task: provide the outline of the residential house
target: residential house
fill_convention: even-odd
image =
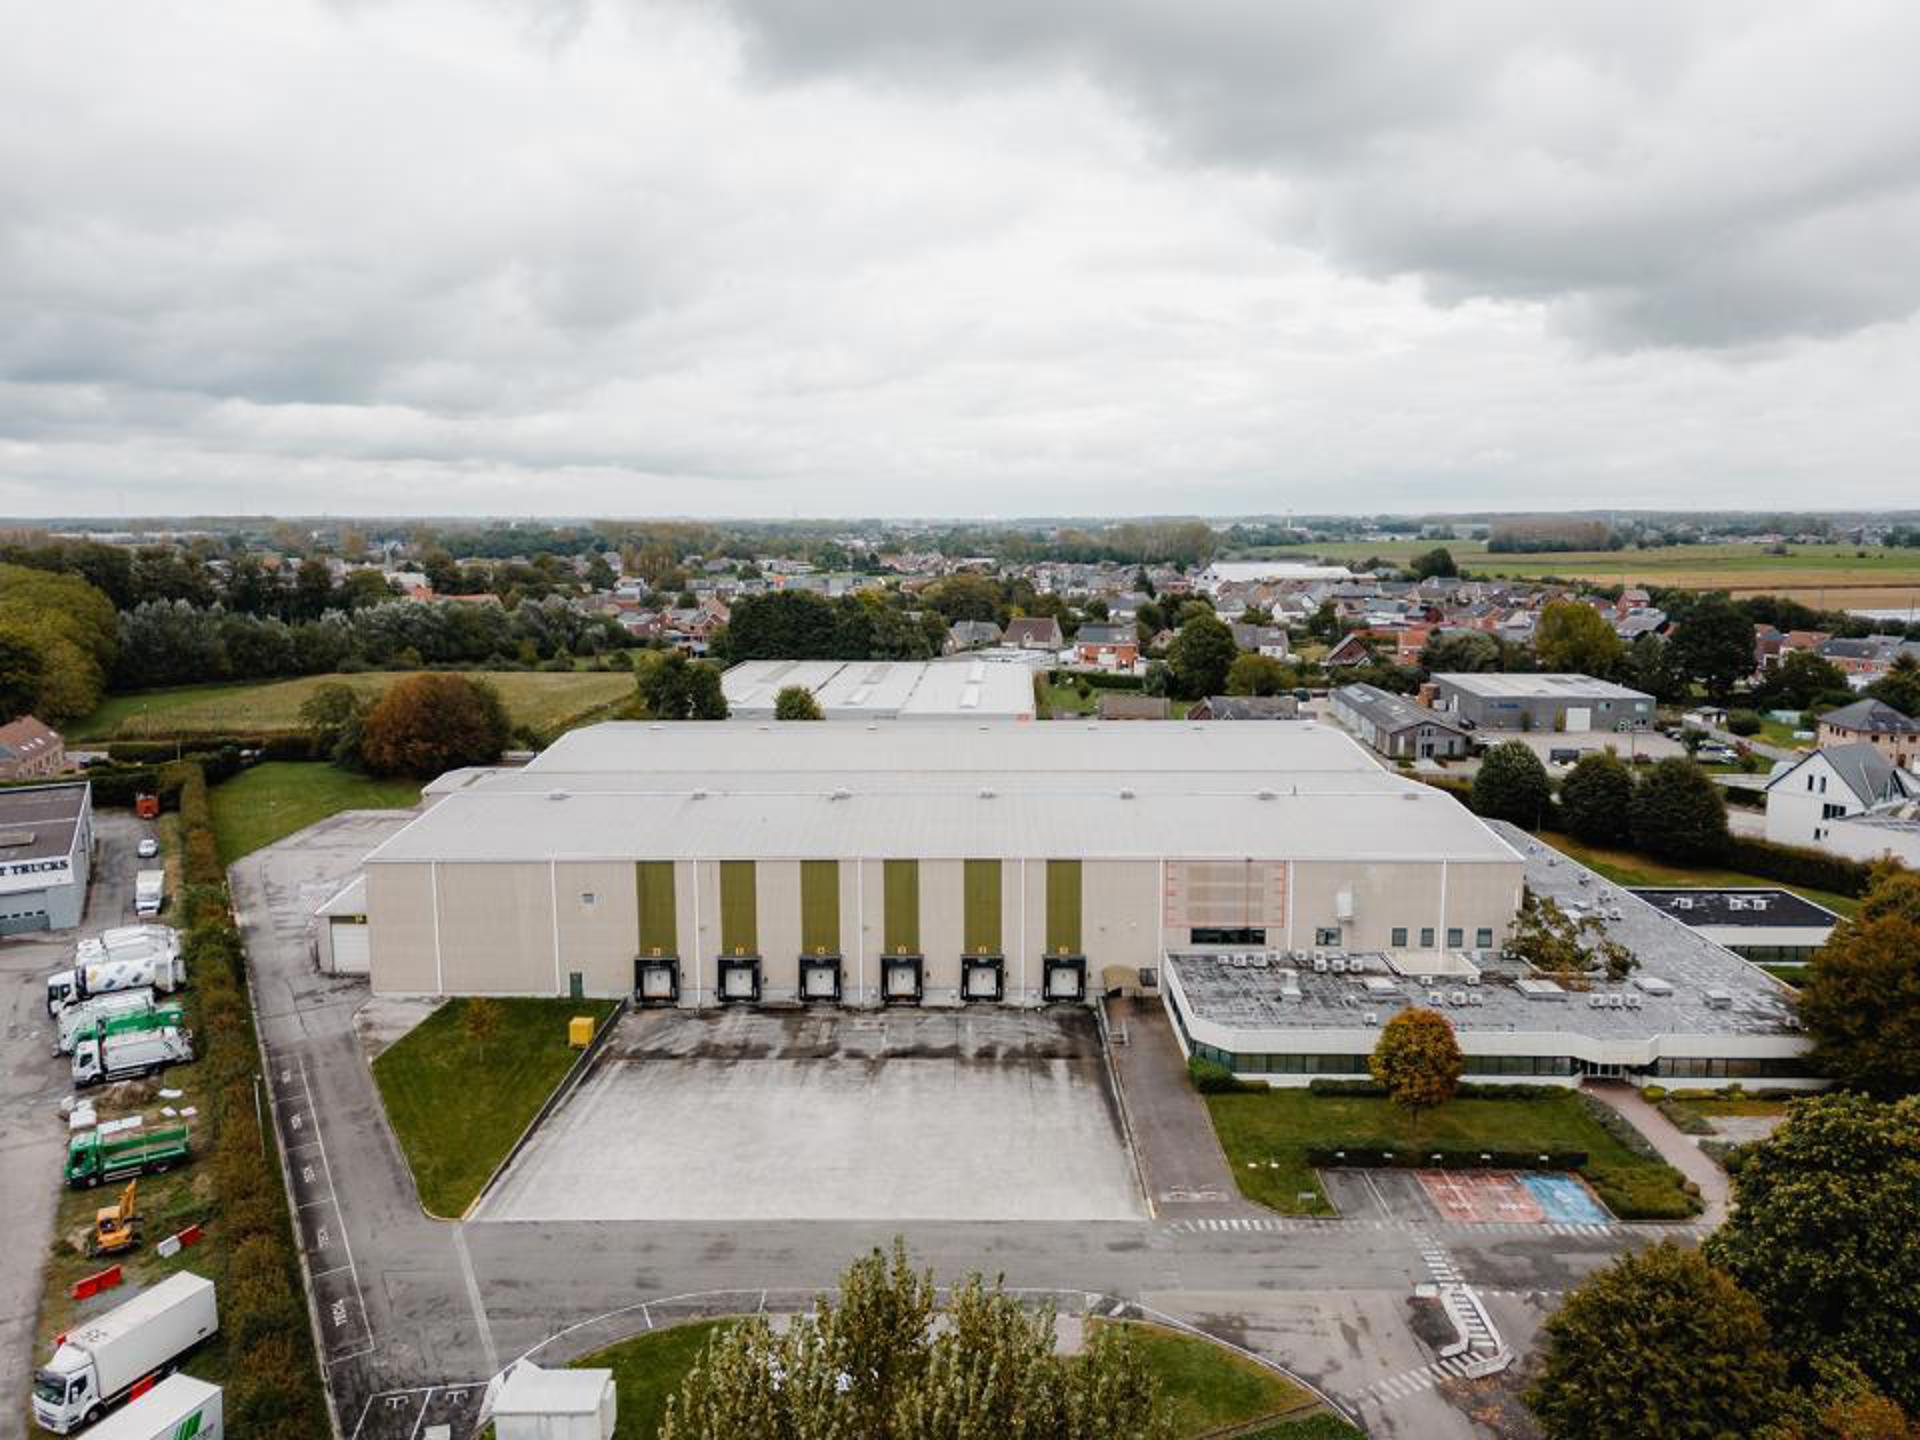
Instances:
[[[1329,712],[1337,723],[1380,754],[1397,759],[1453,758],[1468,755],[1471,739],[1457,718],[1436,712],[1409,699],[1367,684],[1338,687],[1330,696]]]
[[[1347,635],[1337,642],[1323,659],[1322,664],[1327,668],[1341,668],[1371,663],[1374,658],[1371,646],[1371,637],[1358,631]]]
[[[1283,660],[1290,654],[1289,638],[1285,629],[1276,625],[1258,625],[1239,623],[1231,626],[1234,642],[1240,650]]]
[[[1920,779],[1898,768],[1874,744],[1859,741],[1815,750],[1794,761],[1780,762],[1766,784],[1766,839],[1777,844],[1826,847],[1836,823],[1920,798]]]
[[[67,767],[63,738],[59,733],[32,716],[24,716],[0,726],[0,780],[14,781],[47,777],[64,771]]]
[[[1104,721],[1166,720],[1171,716],[1170,702],[1166,698],[1130,692],[1103,691],[1098,698],[1097,718]]]
[[[1818,647],[1818,653],[1844,672],[1853,688],[1862,689],[1887,673],[1898,656],[1903,653],[1920,656],[1920,641],[1906,641],[1896,636],[1877,635],[1856,639],[1830,638]]]
[[[1049,617],[1017,617],[1010,620],[1003,634],[1002,643],[1020,649],[1056,652],[1065,647],[1065,641],[1057,619]]]
[[[953,623],[950,627],[946,650],[950,653],[979,648],[1000,643],[1003,636],[999,626],[992,621],[962,620]]]
[[[1083,625],[1077,633],[1074,641],[1078,663],[1109,668],[1130,668],[1138,662],[1139,644],[1135,626],[1130,623],[1125,625],[1105,624]]]
[[[1823,748],[1864,742],[1875,747],[1896,767],[1909,770],[1920,769],[1920,721],[1877,699],[1866,698],[1819,716],[1817,731],[1818,745]]]

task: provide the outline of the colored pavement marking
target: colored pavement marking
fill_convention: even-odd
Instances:
[[[1534,1194],[1511,1174],[1500,1172],[1452,1172],[1427,1170],[1415,1172],[1427,1194],[1445,1219],[1458,1223],[1474,1224],[1500,1222],[1543,1223],[1548,1216]]]
[[[1579,1179],[1571,1176],[1553,1175],[1527,1175],[1522,1177],[1522,1183],[1538,1201],[1539,1206],[1553,1222],[1583,1224],[1605,1224],[1610,1217]]]

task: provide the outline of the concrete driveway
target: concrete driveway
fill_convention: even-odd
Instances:
[[[132,899],[136,841],[152,828],[121,811],[95,812],[96,849],[83,923],[77,930],[0,939],[0,1022],[6,1041],[0,1053],[0,1213],[7,1215],[9,1242],[0,1254],[0,1397],[0,1436],[25,1435],[25,1403],[32,1368],[42,1357],[35,1354],[38,1303],[57,1210],[67,1133],[56,1106],[72,1092],[68,1062],[53,1055],[54,1036],[45,1007],[45,975],[70,964],[78,938],[133,921]]]
[[[974,1007],[963,1010],[638,1012],[624,1016],[584,1082],[549,1119],[474,1214],[475,1220],[1115,1220],[1146,1215],[1110,1091],[1093,1016],[1083,1009],[1036,1012]]]

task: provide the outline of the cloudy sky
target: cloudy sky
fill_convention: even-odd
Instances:
[[[1605,0],[1340,0],[270,0],[0,0],[0,514],[219,512],[1019,515],[1488,508],[1913,505],[1920,495],[1920,11],[1910,0]]]

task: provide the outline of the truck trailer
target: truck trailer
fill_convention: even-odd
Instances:
[[[96,1130],[77,1135],[70,1142],[66,1170],[67,1185],[74,1188],[91,1188],[107,1182],[145,1174],[162,1172],[190,1159],[190,1138],[187,1126],[169,1126],[147,1130],[143,1128],[121,1131],[104,1137]]]
[[[220,1387],[189,1376],[176,1374],[164,1380],[87,1432],[86,1440],[223,1440],[223,1393]]]
[[[142,1031],[83,1035],[76,1043],[71,1063],[71,1077],[76,1088],[156,1074],[170,1065],[188,1063],[195,1059],[191,1032],[176,1026]]]
[[[150,986],[112,992],[60,1008],[55,1017],[55,1054],[70,1054],[75,1043],[82,1034],[92,1032],[100,1022],[128,1015],[149,1014],[156,1008],[155,992]]]
[[[149,1385],[219,1329],[215,1288],[212,1281],[183,1270],[100,1316],[83,1323],[56,1339],[53,1357],[35,1373],[32,1406],[36,1422],[44,1429],[62,1435],[95,1422],[126,1399],[138,1386]]]

